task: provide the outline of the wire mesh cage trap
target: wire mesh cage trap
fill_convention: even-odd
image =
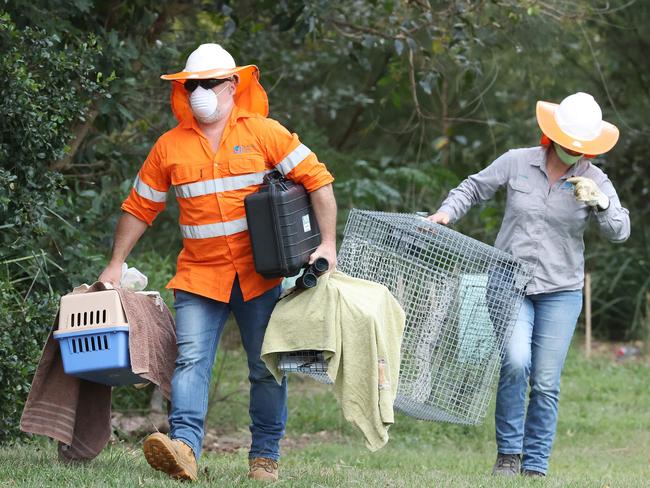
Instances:
[[[525,286],[532,276],[532,267],[508,254],[481,242],[412,214],[398,214],[356,210],[350,212],[338,258],[337,268],[351,276],[383,284],[391,291],[406,313],[406,323],[401,346],[402,357],[399,384],[395,407],[414,418],[465,424],[478,424],[483,420],[490,398],[492,385],[525,293]],[[282,355],[279,365],[281,371],[306,374],[323,383],[331,382],[326,374],[327,366],[320,351],[299,351]]]
[[[406,323],[401,348],[402,356],[399,385],[395,407],[414,418],[465,424],[477,424],[483,420],[489,401],[493,382],[525,293],[525,288],[532,275],[532,267],[502,251],[417,215],[351,210],[338,258],[338,268],[349,275],[383,284],[391,291],[406,312]]]

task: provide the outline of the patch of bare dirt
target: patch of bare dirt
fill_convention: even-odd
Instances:
[[[224,433],[219,433],[213,429],[209,429],[206,433],[203,444],[203,449],[206,451],[222,453],[232,453],[236,452],[240,449],[248,450],[251,441],[251,437],[249,431],[244,431]],[[310,445],[316,444],[342,441],[342,436],[336,432],[326,431],[322,431],[314,433],[305,433],[295,436],[286,436],[281,442],[281,447],[283,451],[304,448]]]
[[[111,442],[128,441],[132,442],[137,439],[141,439],[150,433],[158,431],[165,433],[170,432],[166,414],[158,413],[152,413],[148,415],[142,415],[130,413],[114,412],[112,416],[112,422],[113,434]],[[208,429],[204,437],[203,446],[204,451],[223,453],[234,453],[241,449],[248,450],[251,440],[251,436],[249,430],[231,431],[222,431],[215,429]],[[287,435],[281,442],[281,446],[284,451],[303,448],[313,444],[343,441],[343,437],[339,433],[328,431],[321,431],[314,433],[305,433],[293,436]]]
[[[156,431],[167,433],[169,432],[169,426],[166,414],[153,412],[146,415],[122,412],[112,412],[111,423],[114,434],[119,438],[127,438],[142,437]]]

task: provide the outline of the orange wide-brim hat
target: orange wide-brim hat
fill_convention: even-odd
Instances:
[[[584,154],[597,155],[605,153],[611,149],[617,143],[619,136],[619,129],[614,125],[605,121],[601,121],[599,130],[595,137],[588,139],[578,138],[565,132],[558,123],[556,112],[560,106],[559,104],[543,101],[538,101],[536,107],[536,115],[538,124],[544,135],[545,135],[554,142],[565,148]]]
[[[256,65],[247,65],[226,69],[213,69],[202,71],[181,71],[176,73],[161,75],[162,80],[173,81],[171,98],[172,110],[178,121],[193,117],[189,101],[189,96],[183,85],[188,79],[221,79],[228,78],[234,75],[238,75],[239,81],[234,97],[235,104],[242,109],[268,117],[269,107],[267,94],[259,81],[260,72]]]

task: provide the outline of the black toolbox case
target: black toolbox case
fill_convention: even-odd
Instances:
[[[265,176],[263,185],[258,192],[245,197],[246,216],[256,271],[266,278],[288,277],[296,275],[308,263],[309,257],[321,242],[319,227],[311,205],[309,196],[304,187],[284,178],[279,172],[274,171]]]

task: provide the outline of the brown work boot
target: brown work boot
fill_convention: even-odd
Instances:
[[[272,459],[259,457],[255,458],[249,459],[249,472],[248,477],[257,481],[274,482],[278,480],[278,468],[279,470],[278,462]]]
[[[521,456],[518,454],[504,454],[498,453],[497,459],[493,468],[492,473],[493,475],[500,476],[514,477],[519,475],[521,470]]]
[[[524,469],[522,472],[522,475],[526,477],[540,477],[542,478],[546,476],[544,473],[537,471],[532,470],[528,470]]]
[[[172,439],[161,433],[157,432],[148,436],[144,441],[143,448],[146,460],[153,468],[164,472],[174,479],[187,480],[197,480],[197,462],[192,448],[180,440]]]

